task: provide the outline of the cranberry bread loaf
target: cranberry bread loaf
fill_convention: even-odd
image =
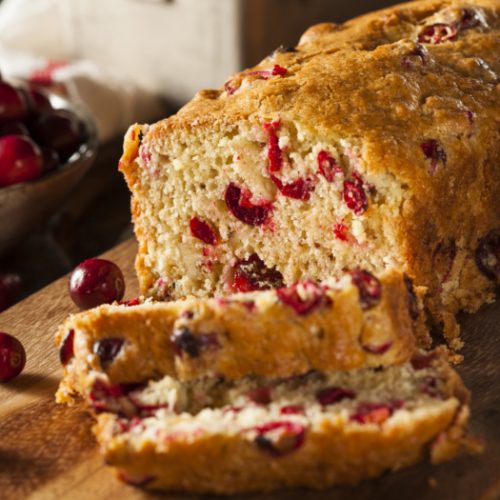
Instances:
[[[288,284],[306,278],[320,280],[357,267],[376,273],[395,266],[430,291],[427,305],[436,315],[443,305],[446,311],[439,318],[454,336],[454,313],[461,309],[472,311],[493,298],[493,290],[500,277],[500,158],[499,37],[500,5],[497,0],[430,0],[404,4],[369,14],[341,25],[323,24],[307,30],[296,48],[279,48],[257,66],[231,77],[222,89],[202,91],[176,115],[150,126],[133,125],[126,134],[120,167],[132,192],[132,208],[139,248],[136,264],[142,293],[160,298],[208,295]]]
[[[196,492],[231,493],[301,486],[322,488],[341,483],[355,483],[429,458],[433,464],[451,458],[462,450],[480,451],[480,444],[468,436],[465,428],[469,417],[468,395],[459,377],[447,364],[438,352],[417,355],[411,362],[382,370],[366,368],[354,371],[323,374],[316,372],[287,379],[248,378],[233,382],[214,379],[180,382],[169,377],[138,387],[103,387],[94,407],[100,415],[94,430],[107,463],[116,468],[122,480],[151,489],[182,490]]]
[[[112,384],[142,381],[167,375],[185,379],[213,376],[235,379],[248,375],[283,377],[304,373],[312,369],[322,371],[345,370],[367,366],[384,366],[406,362],[414,351],[416,336],[421,346],[428,344],[421,313],[422,305],[409,280],[402,274],[388,270],[379,280],[368,272],[357,270],[338,281],[331,279],[320,285],[310,280],[275,290],[252,292],[207,299],[191,298],[175,302],[147,302],[129,307],[122,305],[106,305],[71,316],[60,328],[56,339],[66,374],[57,395],[59,401],[70,401],[75,394],[92,395],[94,382],[104,374]]]

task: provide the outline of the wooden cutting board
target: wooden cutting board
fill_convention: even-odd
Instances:
[[[77,312],[67,293],[67,278],[62,278],[0,315],[0,329],[16,336],[23,342],[27,352],[27,365],[22,375],[7,384],[0,385],[0,499],[12,500],[29,498],[42,499],[143,499],[156,497],[120,483],[103,463],[91,433],[92,419],[81,407],[72,408],[56,405],[53,396],[62,373],[53,339],[56,327],[70,312]],[[461,322],[466,346],[463,351],[466,359],[458,369],[473,394],[472,411],[472,430],[486,441],[487,447],[483,456],[464,457],[437,467],[422,465],[352,487],[335,488],[327,492],[297,491],[244,497],[268,499],[354,499],[358,500],[377,499],[437,499],[492,500],[500,497],[500,301],[474,315],[461,317]],[[104,255],[123,268],[127,284],[127,298],[136,295],[138,290],[133,268],[133,260],[136,247],[134,241],[128,241]],[[162,498],[197,498],[189,495],[174,494]]]

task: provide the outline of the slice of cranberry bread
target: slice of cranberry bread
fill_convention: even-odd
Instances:
[[[213,376],[235,379],[248,375],[283,377],[304,373],[312,369],[326,371],[351,369],[366,366],[384,366],[405,362],[414,350],[416,336],[421,345],[427,343],[421,301],[407,277],[389,270],[379,279],[365,271],[357,270],[338,280],[328,280],[318,284],[310,280],[274,290],[236,294],[220,298],[201,299],[191,298],[175,302],[147,302],[130,307],[123,305],[105,305],[70,317],[59,329],[56,340],[66,373],[58,393],[58,401],[66,401],[79,392],[89,397],[96,377],[105,374],[111,383],[130,383],[168,375],[186,379]]]
[[[293,283],[303,278],[322,279],[359,266],[375,273],[394,266],[430,290],[428,305],[436,313],[444,304],[446,311],[439,317],[454,335],[453,313],[461,309],[472,311],[493,298],[493,290],[500,277],[500,153],[500,102],[498,88],[500,69],[500,3],[496,0],[430,0],[404,4],[363,16],[341,25],[323,24],[307,30],[296,48],[279,48],[257,66],[231,77],[222,89],[202,91],[176,115],[151,126],[132,126],[126,135],[120,167],[132,192],[132,208],[139,248],[136,264],[142,292],[157,297],[203,296]]]
[[[101,397],[94,406],[99,415],[95,431],[107,464],[114,466],[124,481],[151,489],[178,490],[196,492],[229,493],[272,490],[300,486],[322,488],[341,483],[354,483],[428,459],[435,463],[451,458],[462,450],[480,451],[480,444],[466,434],[466,425],[469,417],[468,394],[459,377],[447,364],[439,352],[416,355],[412,362],[382,370],[366,368],[354,371],[326,374],[312,372],[300,377],[281,379],[248,378],[235,382],[210,379],[182,383],[169,377],[140,387],[102,388]]]

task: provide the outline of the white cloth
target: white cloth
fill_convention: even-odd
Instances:
[[[95,119],[100,142],[103,142],[119,135],[133,122],[149,122],[162,117],[166,112],[165,106],[161,98],[138,87],[116,73],[116,69],[111,74],[91,61],[79,59],[76,50],[73,16],[75,11],[66,6],[74,0],[4,0],[0,5],[0,71],[5,78],[19,78],[41,83],[66,94],[70,100],[83,103]]]

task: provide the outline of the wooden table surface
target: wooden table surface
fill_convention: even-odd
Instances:
[[[12,500],[29,498],[40,499],[143,499],[156,497],[120,483],[103,463],[91,433],[92,419],[81,407],[70,408],[55,404],[53,396],[62,373],[53,339],[56,326],[71,312],[77,311],[67,294],[67,277],[57,281],[0,315],[0,330],[16,335],[23,343],[27,352],[27,365],[22,375],[9,383],[0,386],[0,499]],[[462,317],[461,322],[466,346],[463,351],[466,359],[459,368],[466,384],[473,393],[472,410],[472,429],[488,443],[485,453],[478,457],[464,457],[437,467],[421,465],[353,487],[335,488],[326,492],[296,491],[243,497],[269,499],[330,499],[335,500],[402,499],[500,500],[500,302],[484,308],[475,315]],[[137,283],[134,275],[133,262],[136,247],[134,241],[128,241],[104,255],[116,262],[124,272],[127,283],[126,297],[137,295]],[[190,495],[172,494],[162,498],[198,498]]]

